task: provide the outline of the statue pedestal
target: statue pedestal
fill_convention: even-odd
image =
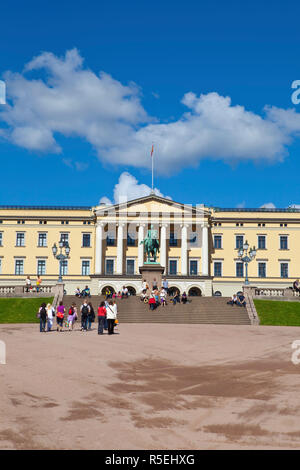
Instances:
[[[152,288],[154,280],[156,281],[158,288],[161,288],[162,284],[162,275],[165,269],[165,268],[160,265],[161,264],[151,263],[147,264],[145,263],[144,265],[139,267],[139,270],[142,275],[142,280],[146,280],[146,281],[149,286],[150,290],[152,290]]]

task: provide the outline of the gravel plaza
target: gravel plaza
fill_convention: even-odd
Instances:
[[[0,365],[0,449],[228,449],[298,449],[300,441],[300,398],[298,393],[300,385],[300,365],[295,365],[291,360],[293,352],[292,343],[300,338],[299,329],[294,327],[256,327],[252,326],[125,324],[119,325],[119,334],[98,336],[95,329],[89,332],[74,331],[39,333],[37,325],[4,325],[0,326],[0,339],[6,343],[6,365]]]

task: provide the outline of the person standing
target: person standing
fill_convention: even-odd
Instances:
[[[57,331],[62,331],[63,329],[63,323],[65,311],[65,308],[62,301],[60,301],[58,306],[57,309],[56,317],[57,319]]]
[[[46,304],[44,303],[42,303],[39,309],[38,316],[39,314],[40,322],[40,332],[45,332],[45,329],[47,317]]]
[[[26,291],[27,293],[30,292],[31,288],[31,281],[30,276],[27,276],[26,281]]]
[[[77,312],[76,304],[74,303],[73,302],[71,306],[69,309],[68,315],[68,319],[69,331],[71,331],[73,330],[76,318]]]
[[[168,282],[166,278],[164,278],[163,283],[163,287],[167,294],[168,295],[169,293]]]
[[[40,292],[41,288],[41,285],[42,281],[40,276],[37,277],[36,286],[36,292]]]
[[[87,300],[84,300],[84,302],[81,307],[81,330],[83,331],[87,331],[87,323],[88,317],[90,310],[90,308],[87,302]]]
[[[106,314],[108,325],[108,334],[110,335],[114,333],[114,325],[116,317],[115,311],[113,307],[113,301],[110,301],[108,306],[106,309]]]
[[[55,312],[54,309],[50,303],[48,303],[46,308],[47,314],[47,330],[48,332],[51,331],[53,324],[53,320]]]
[[[90,330],[91,330],[91,325],[93,321],[94,323],[95,317],[95,313],[91,302],[89,302],[88,305],[90,309],[88,314],[87,321],[87,329]]]
[[[105,303],[106,302],[102,301],[99,306],[98,309],[98,334],[103,334],[104,321],[106,317],[106,312]]]

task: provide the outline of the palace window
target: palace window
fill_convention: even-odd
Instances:
[[[25,224],[25,220],[17,220],[17,224]]]
[[[16,259],[15,262],[15,275],[23,275],[24,273],[24,260],[22,259]]]
[[[258,238],[258,249],[266,249],[266,236],[264,235],[259,235]]]
[[[222,277],[222,262],[218,262],[216,260],[214,263],[214,276],[217,277]]]
[[[46,273],[46,260],[42,260],[40,258],[37,262],[37,275],[45,275]]]
[[[20,247],[21,246],[25,246],[25,233],[23,232],[17,232],[16,239],[16,246]]]
[[[109,233],[107,233],[107,237],[106,242],[107,246],[114,246],[115,244],[115,239],[113,234]]]
[[[242,262],[236,262],[236,277],[244,277],[244,263]]]
[[[133,259],[127,259],[126,262],[126,274],[130,275],[134,275],[135,271],[135,260]]]
[[[280,250],[287,250],[288,248],[288,237],[286,236],[280,236]]]
[[[214,235],[214,248],[217,249],[221,249],[222,247],[222,235]]]
[[[87,276],[90,275],[90,260],[82,260],[82,274],[83,276]]]
[[[190,275],[197,275],[198,273],[198,261],[196,260],[190,260]]]
[[[280,263],[280,277],[283,278],[288,278],[288,263],[286,262],[282,262],[284,263]]]
[[[67,233],[61,233],[60,240],[63,244],[64,246],[69,243],[69,234]]]
[[[264,262],[259,262],[258,265],[258,277],[263,278],[267,277],[266,276],[266,263]]]
[[[0,232],[0,246],[3,246],[3,232]]]
[[[62,275],[67,275],[68,273],[68,260],[63,260],[62,263]]]
[[[112,259],[106,259],[105,262],[105,274],[109,275],[113,275],[114,273],[114,260]]]
[[[83,233],[82,236],[82,246],[85,247],[90,247],[91,245],[91,234],[89,233]]]
[[[236,249],[238,249],[243,248],[244,240],[244,236],[242,235],[236,235]]]
[[[177,260],[169,260],[169,274],[172,275],[177,275]]]
[[[47,233],[39,233],[38,236],[38,246],[41,247],[46,247],[47,245]]]
[[[127,236],[127,246],[135,246],[135,238],[133,237],[128,233]]]
[[[170,235],[169,246],[176,247],[177,247],[178,243],[177,236],[175,232],[170,232]]]

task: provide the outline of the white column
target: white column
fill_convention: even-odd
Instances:
[[[144,265],[144,244],[140,243],[144,240],[144,230],[145,224],[140,224],[138,228],[138,262],[137,271],[139,274],[139,267]]]
[[[120,223],[122,224],[118,224],[117,231],[117,259],[116,274],[123,274],[123,243],[124,237],[123,232],[124,224]]]
[[[208,275],[208,258],[209,260],[208,251],[208,227],[207,225],[203,225],[202,228],[202,274],[204,275]]]
[[[103,230],[104,224],[102,223],[98,223],[96,227],[96,237],[95,258],[95,274],[102,274],[102,258],[103,254],[102,250]]]
[[[181,275],[185,275],[185,277],[188,273],[188,269],[187,248],[187,230],[188,226],[186,225],[181,225]]]
[[[166,271],[167,263],[166,240],[166,232],[167,224],[162,224],[161,227],[160,247],[160,263],[165,269],[165,273]]]

